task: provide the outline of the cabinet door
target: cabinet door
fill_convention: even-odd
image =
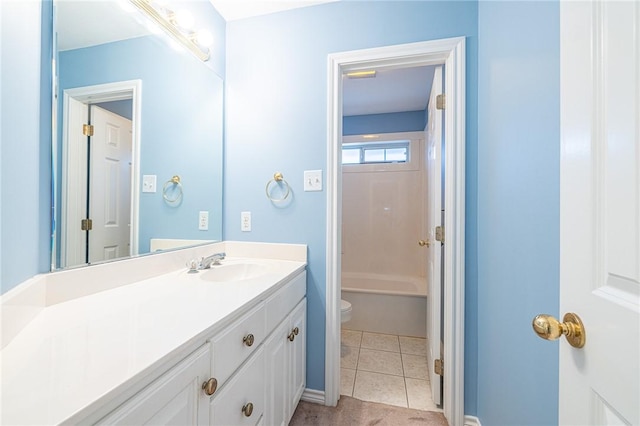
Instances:
[[[306,386],[306,299],[305,297],[292,312],[290,316],[291,331],[296,330],[298,331],[293,341],[289,343],[289,366],[291,374],[289,380],[289,389],[287,405],[287,423],[291,418]]]
[[[287,317],[274,331],[265,344],[266,354],[266,370],[267,374],[266,393],[265,421],[267,425],[274,426],[286,426],[288,418],[288,407],[287,409],[290,370],[289,359],[288,361],[290,345],[288,338],[290,330],[290,321]]]
[[[161,425],[205,425],[209,423],[208,396],[202,391],[202,383],[209,379],[210,353],[207,344],[196,351],[160,377],[120,407],[99,421],[97,424],[122,425],[146,424]]]
[[[264,345],[261,345],[247,361],[230,379],[222,388],[218,395],[214,395],[210,405],[210,419],[212,425],[226,426],[230,425],[239,426],[253,426],[257,424],[265,409],[265,368]]]

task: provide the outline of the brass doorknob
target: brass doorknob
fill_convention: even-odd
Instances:
[[[242,407],[242,411],[243,413],[246,417],[250,417],[252,415],[253,409],[253,404],[250,402],[248,403]]]
[[[203,383],[202,388],[205,392],[206,394],[210,396],[214,394],[217,388],[217,380],[214,378],[210,378],[209,380]]]
[[[582,348],[585,344],[586,340],[586,333],[581,319],[575,313],[568,313],[564,315],[562,323],[557,320],[553,316],[544,314],[538,315],[533,319],[532,326],[537,335],[542,338],[548,340],[555,340],[564,335],[571,346],[578,348]]]
[[[418,243],[418,245],[422,247],[425,246],[428,248],[429,248],[431,243],[430,242],[429,240],[419,240]]]
[[[254,341],[254,337],[253,334],[249,334],[243,338],[243,341],[245,345],[249,347],[253,345]]]

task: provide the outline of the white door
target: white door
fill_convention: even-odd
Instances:
[[[586,332],[586,345],[581,349],[571,347],[563,338],[560,345],[559,424],[564,425],[603,425],[640,424],[640,99],[640,2],[585,2],[561,2],[561,156],[560,315],[570,311],[581,317]]]
[[[94,133],[90,145],[90,201],[89,216],[93,222],[93,228],[89,235],[89,263],[129,256],[130,250],[131,188],[132,132],[132,121],[96,106],[91,106],[91,122],[94,127]]]
[[[86,263],[86,231],[81,230],[81,220],[86,218],[87,208],[87,136],[82,133],[82,126],[87,123],[88,113],[88,105],[71,97],[67,97],[65,105],[63,131],[64,137],[62,175],[61,259],[61,267],[68,267]]]
[[[441,199],[442,117],[442,111],[436,108],[436,96],[443,93],[442,84],[442,67],[438,67],[435,71],[432,88],[428,105],[428,115],[426,135],[426,150],[427,158],[426,162],[427,178],[427,205],[426,214],[428,247],[427,266],[427,319],[428,363],[429,377],[433,400],[437,404],[441,404],[441,397],[442,393],[440,376],[435,373],[434,366],[434,361],[441,358],[441,324],[442,320],[441,309],[441,256],[442,250],[441,243],[435,240],[435,228],[441,224]]]

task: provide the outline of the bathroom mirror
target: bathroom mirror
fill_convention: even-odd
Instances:
[[[222,239],[222,175],[223,81],[214,71],[211,63],[204,62],[159,33],[136,8],[124,9],[120,0],[98,1],[54,0],[54,76],[57,83],[53,104],[53,166],[54,216],[52,228],[52,270],[126,258],[155,251]],[[209,2],[181,2],[185,6],[198,8],[191,13],[206,25],[215,25],[215,17],[208,17],[206,6],[215,11]]]

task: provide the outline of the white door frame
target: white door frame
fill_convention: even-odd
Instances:
[[[444,64],[446,101],[445,118],[445,136],[447,141],[445,151],[445,232],[446,236],[444,277],[445,281],[444,304],[444,413],[450,425],[462,425],[464,421],[464,338],[465,182],[465,37],[453,38],[337,53],[328,55],[328,107],[327,174],[326,330],[325,377],[325,405],[335,406],[339,398],[340,378],[340,325],[341,275],[341,201],[342,195],[340,142],[342,135],[342,77],[345,72],[369,69],[381,69]]]
[[[142,81],[138,79],[69,89],[63,91],[62,173],[61,178],[62,187],[61,196],[61,263],[65,262],[68,244],[66,228],[73,214],[68,207],[69,200],[68,185],[72,177],[69,173],[69,164],[75,164],[77,156],[81,154],[78,150],[70,149],[67,142],[69,138],[69,116],[68,111],[70,98],[88,104],[130,99],[132,100],[132,180],[131,203],[131,225],[130,236],[131,248],[130,255],[138,254],[139,241],[138,237],[139,217],[139,193],[140,179],[139,172],[140,168],[141,112],[141,97]],[[51,262],[55,265],[55,258]]]

